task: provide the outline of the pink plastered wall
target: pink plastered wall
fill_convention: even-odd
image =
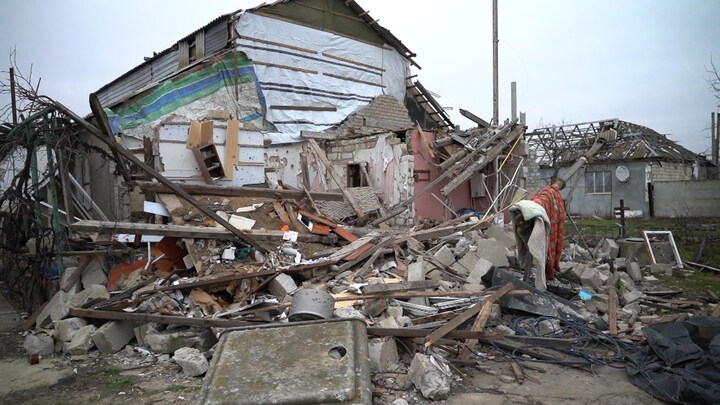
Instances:
[[[414,193],[417,194],[423,190],[428,184],[437,178],[439,174],[436,165],[440,163],[438,159],[433,160],[430,154],[428,146],[424,141],[418,131],[414,130],[411,135],[412,148],[414,157],[414,169],[417,174],[414,185]],[[440,190],[447,184],[449,180],[444,180],[435,186],[429,191],[419,197],[415,200],[415,220],[430,219],[440,221],[444,220],[443,214],[447,218],[451,217],[446,208],[432,196],[433,194],[443,200],[445,199]],[[451,206],[457,210],[468,208],[474,209],[470,191],[469,183],[465,183],[460,186],[449,195]],[[424,131],[429,142],[433,141],[435,136],[435,132]],[[429,170],[429,180],[427,174],[422,171]]]

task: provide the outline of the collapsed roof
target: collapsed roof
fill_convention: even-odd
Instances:
[[[656,159],[666,161],[707,163],[705,158],[681,146],[664,135],[648,127],[614,118],[596,121],[539,128],[524,135],[529,149],[535,153],[537,162],[542,166],[571,163],[584,154],[599,137],[605,138],[605,143],[592,159],[596,162],[608,162],[647,159]]]

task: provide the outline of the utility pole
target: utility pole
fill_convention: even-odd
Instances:
[[[513,121],[517,118],[517,84],[515,81],[511,82],[511,121]]]
[[[493,0],[492,5],[493,29],[493,121],[492,123],[496,128],[499,124],[499,87],[498,64],[498,0]]]
[[[711,162],[716,165],[718,165],[719,155],[718,157],[720,142],[720,131],[718,131],[718,127],[720,127],[720,116],[713,111],[711,114],[711,131],[710,129],[711,137]]]

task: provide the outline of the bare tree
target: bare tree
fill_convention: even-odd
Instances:
[[[717,100],[717,106],[720,107],[720,73],[718,69],[714,63],[712,56],[711,55],[710,62],[710,68],[706,69],[709,74],[708,82]]]

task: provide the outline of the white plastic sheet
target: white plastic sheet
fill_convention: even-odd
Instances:
[[[378,95],[387,94],[394,96],[402,102],[405,94],[405,79],[409,74],[409,63],[392,46],[381,47],[350,39],[343,36],[250,13],[243,13],[238,21],[237,30],[241,38],[238,42],[238,49],[244,52],[255,62],[255,70],[268,106],[267,117],[282,134],[269,134],[274,143],[290,142],[298,139],[301,130],[321,131],[339,123],[349,115],[367,104]],[[271,106],[306,106],[335,108],[335,111],[309,111],[272,109]],[[261,63],[304,69],[312,72],[300,71],[264,65]],[[278,45],[273,45],[252,39],[268,41],[305,49],[300,50]],[[343,78],[332,77],[327,75],[339,76]]]

